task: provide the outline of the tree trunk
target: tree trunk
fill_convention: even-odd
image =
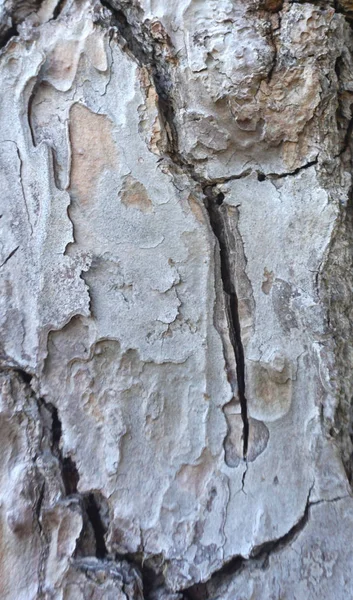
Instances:
[[[1,159],[1,379],[0,598],[6,600],[312,600],[348,600],[353,597],[353,503],[350,484],[352,477],[352,397],[353,239],[352,194],[353,2],[303,2],[272,0],[60,0],[2,0],[0,11]]]

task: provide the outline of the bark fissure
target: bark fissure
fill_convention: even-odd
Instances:
[[[311,167],[318,164],[318,155],[314,160],[307,163],[299,167],[293,171],[278,174],[276,173],[268,173],[266,174],[260,171],[256,171],[258,181],[261,182],[267,180],[273,180],[280,179],[296,175],[302,171]]]
[[[11,39],[19,35],[17,28],[14,24],[13,26],[9,27],[4,26],[0,27],[0,50],[4,48]]]
[[[241,328],[238,305],[238,297],[236,289],[235,276],[231,264],[227,239],[228,222],[224,215],[222,204],[224,199],[223,193],[214,194],[213,188],[208,187],[204,188],[205,198],[205,204],[209,218],[211,228],[218,242],[220,255],[220,269],[225,302],[226,313],[229,330],[229,335],[234,354],[236,365],[238,393],[241,410],[241,415],[243,423],[243,458],[246,459],[248,447],[249,429],[249,425],[247,401],[245,393],[245,365],[244,352],[241,334]]]
[[[260,546],[253,548],[249,558],[245,558],[241,556],[234,557],[217,571],[212,574],[208,581],[194,585],[184,591],[184,593],[189,600],[208,600],[212,597],[209,593],[208,587],[212,582],[216,585],[228,577],[231,578],[240,573],[242,569],[246,568],[251,564],[256,564],[259,568],[266,569],[270,555],[278,551],[291,544],[304,529],[309,521],[310,513],[310,507],[319,502],[310,502],[310,497],[313,486],[311,486],[308,495],[304,511],[300,518],[287,533],[277,539],[266,542]],[[333,500],[334,502],[342,498],[338,498]]]
[[[40,401],[51,414],[52,421],[51,438],[51,449],[53,454],[57,459],[59,463],[62,480],[64,486],[66,497],[77,493],[77,486],[79,479],[79,475],[75,464],[70,456],[63,456],[62,450],[60,446],[62,435],[62,424],[59,417],[57,408],[52,404],[45,401],[42,398]]]
[[[116,1],[102,0],[101,4],[109,10],[112,15],[112,19],[111,23],[121,35],[126,43],[126,48],[140,66],[145,66],[149,68],[158,97],[158,105],[160,116],[167,135],[168,155],[180,166],[187,166],[189,170],[195,168],[191,165],[187,165],[179,154],[178,149],[177,133],[174,124],[174,110],[171,92],[173,85],[169,71],[169,66],[167,61],[160,58],[163,49],[160,49],[160,54],[158,57],[158,41],[151,39],[149,30],[144,26],[143,22],[139,23],[142,34],[138,37],[135,33],[125,13]]]
[[[16,248],[12,250],[2,263],[0,264],[0,268],[1,268],[12,258],[19,248],[19,246],[16,247]]]
[[[84,507],[90,523],[92,527],[94,533],[96,548],[96,557],[101,559],[105,558],[108,554],[105,541],[105,537],[106,529],[103,523],[100,512],[99,506],[94,493],[92,493],[87,495],[84,499]]]
[[[181,169],[196,182],[207,186],[207,181],[196,173],[194,165],[186,160],[179,150],[178,133],[175,124],[175,116],[174,99],[172,94],[173,83],[170,71],[170,63],[178,60],[174,57],[175,52],[169,39],[167,40],[170,53],[169,62],[163,55],[163,48],[165,41],[160,44],[157,39],[153,39],[149,30],[141,20],[135,27],[131,24],[120,3],[113,0],[101,0],[101,4],[107,8],[112,14],[112,24],[122,36],[126,43],[126,48],[139,65],[149,67],[157,94],[159,115],[167,137],[167,155],[175,165]],[[251,170],[247,170],[245,174],[249,174]],[[137,34],[137,26],[140,30]]]
[[[101,514],[98,495],[93,492],[90,493],[80,494],[77,488],[79,480],[79,474],[75,463],[71,456],[64,456],[60,446],[62,435],[62,424],[56,407],[52,404],[40,398],[40,401],[51,414],[52,421],[51,434],[51,449],[53,454],[58,460],[66,497],[75,496],[80,497],[84,520],[89,523],[94,535],[95,547],[95,556],[100,559],[105,558],[108,554],[105,541],[105,536],[107,529],[104,525]],[[37,506],[38,514],[40,514],[40,507]],[[85,523],[81,535],[84,535]],[[40,504],[42,504],[42,497]]]

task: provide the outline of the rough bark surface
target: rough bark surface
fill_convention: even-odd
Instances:
[[[0,598],[6,600],[312,600],[353,598],[352,400],[353,244],[352,182],[353,2],[306,2],[269,0],[1,0],[0,5],[0,181],[1,381],[0,426]]]

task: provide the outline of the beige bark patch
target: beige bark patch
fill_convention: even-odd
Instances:
[[[147,193],[145,186],[140,182],[135,179],[130,175],[127,175],[124,180],[120,195],[122,203],[127,207],[137,209],[144,213],[152,211],[153,205]]]
[[[274,353],[272,356],[260,361],[248,361],[247,368],[247,384],[246,386],[249,411],[252,417],[266,421],[274,421],[284,416],[289,410],[292,402],[293,386],[293,381],[296,377],[296,367],[280,354]]]
[[[71,87],[76,75],[80,54],[79,42],[76,40],[60,40],[62,41],[57,41],[52,51],[47,57],[45,71],[45,79],[49,82],[57,89],[61,91],[67,91]]]
[[[225,460],[227,465],[232,468],[236,468],[240,463],[243,458],[243,421],[240,414],[227,414],[228,433],[225,439],[224,447],[225,451]],[[269,431],[265,424],[261,421],[249,417],[249,433],[247,459],[249,462],[253,462],[266,448],[269,440]]]
[[[207,449],[204,449],[197,464],[186,464],[182,465],[177,475],[176,479],[179,486],[184,489],[198,497],[205,491],[212,471],[212,459]]]
[[[139,70],[139,78],[141,86],[141,91],[144,97],[144,102],[138,107],[139,119],[139,131],[143,136],[151,152],[160,156],[166,149],[167,145],[166,132],[170,133],[168,125],[166,123],[162,126],[158,109],[159,101],[158,95],[153,83],[151,76],[147,68],[144,67]]]
[[[108,67],[108,63],[105,48],[104,42],[104,38],[99,31],[95,31],[90,35],[88,36],[85,42],[85,52],[89,59],[91,63],[98,71],[105,72]]]
[[[84,106],[79,104],[74,104],[70,111],[70,121],[69,128],[72,154],[71,167],[70,191],[74,193],[81,204],[86,205],[90,203],[94,196],[96,184],[100,176],[105,170],[117,168],[118,164],[118,153],[113,138],[113,125],[107,116],[94,113]]]
[[[190,194],[188,198],[188,202],[191,210],[197,221],[203,224],[205,223],[205,219],[202,207],[199,201],[191,194]]]

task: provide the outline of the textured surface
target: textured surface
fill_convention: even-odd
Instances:
[[[21,3],[1,2],[0,33],[1,126],[0,131],[1,220],[0,271],[1,412],[0,597],[9,600],[111,600],[175,600],[348,599],[353,593],[350,541],[353,529],[351,376],[352,342],[351,106],[353,102],[351,3],[323,3],[137,0],[100,3],[93,0]]]

